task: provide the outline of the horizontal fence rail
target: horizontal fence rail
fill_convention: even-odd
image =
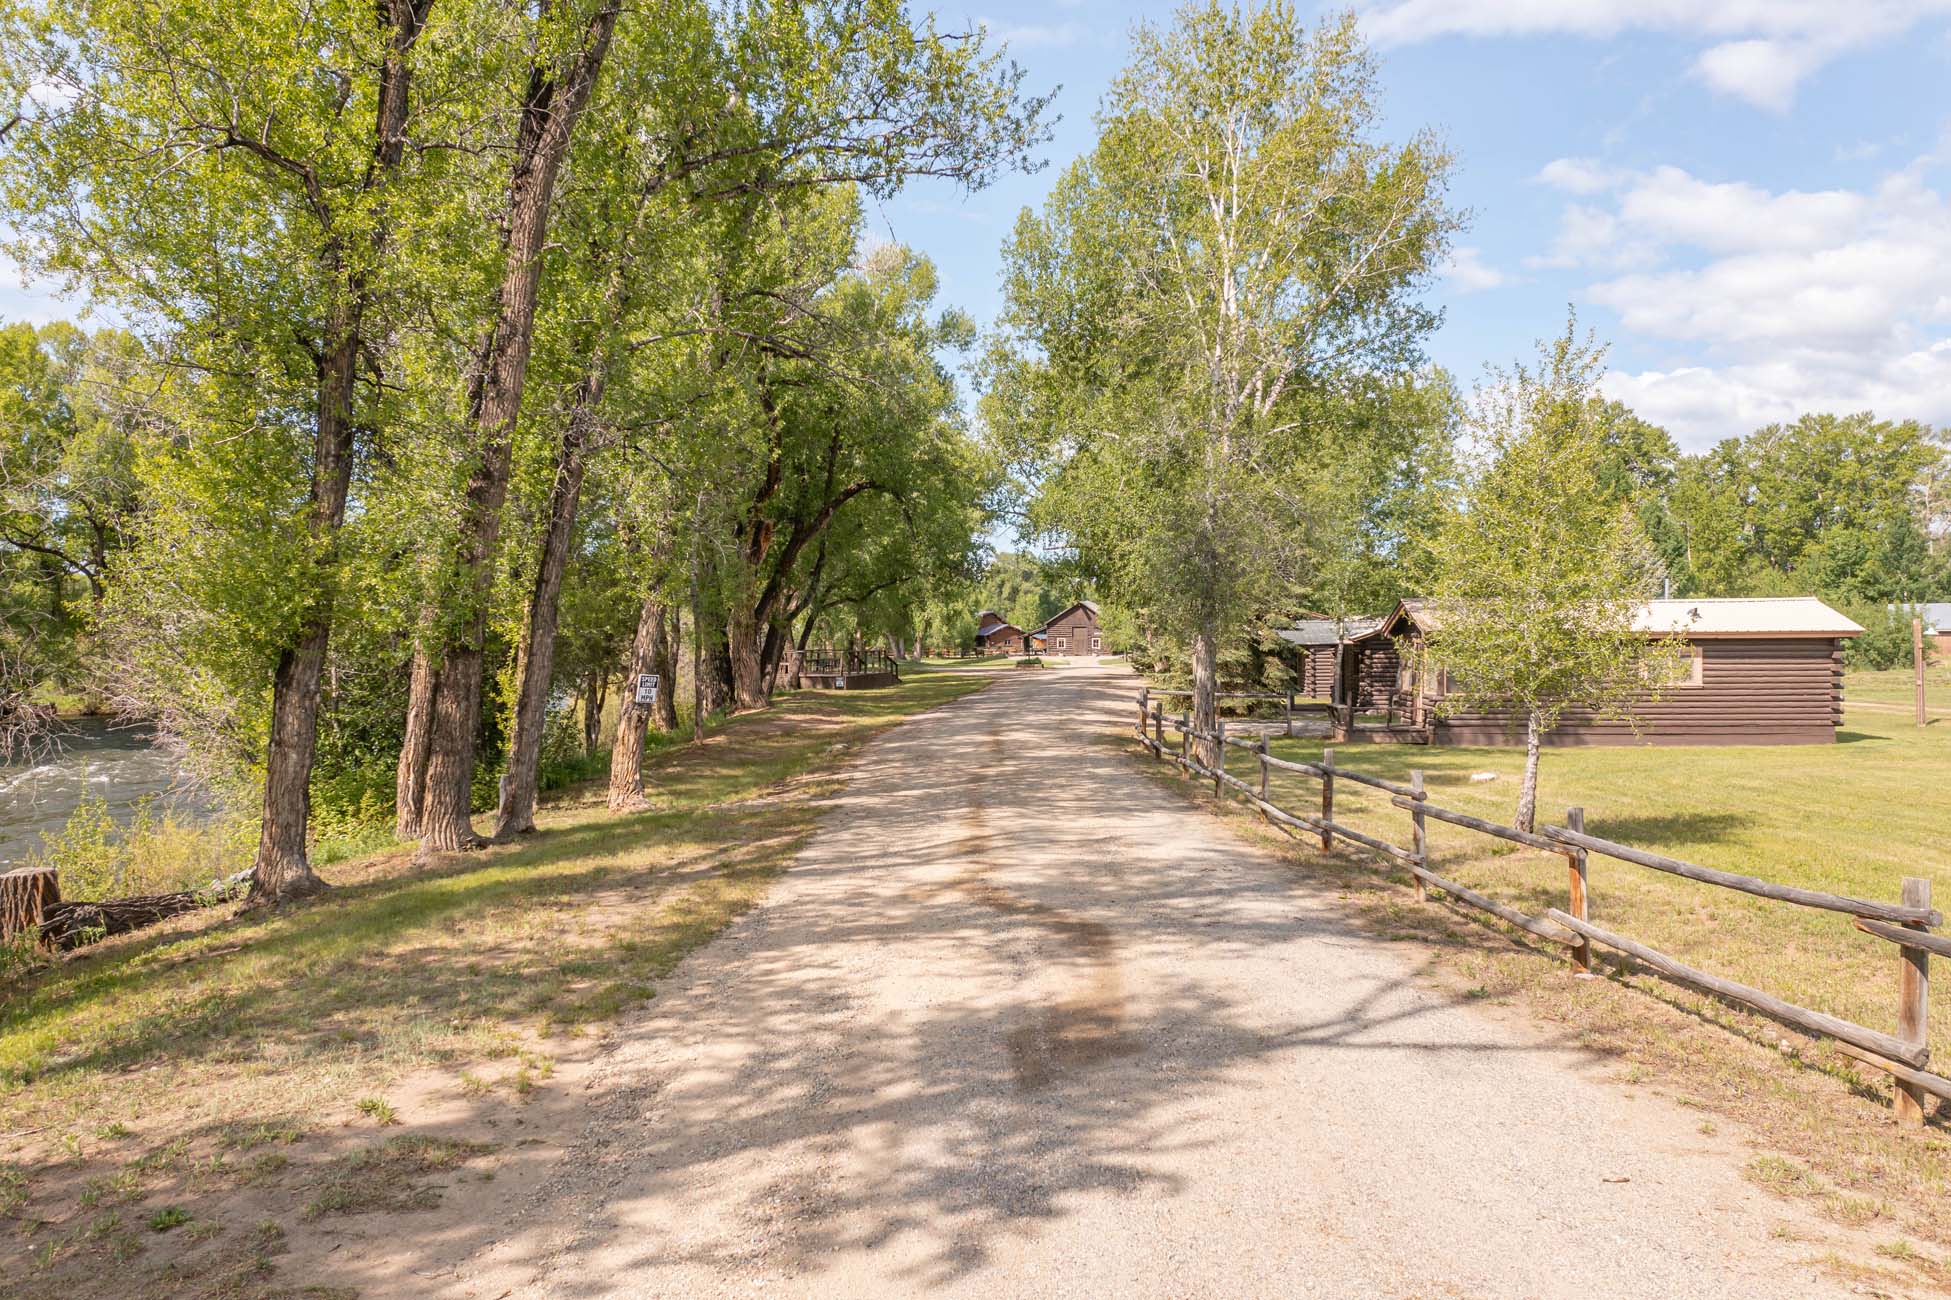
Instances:
[[[1758,1009],[1775,1018],[1813,1033],[1849,1043],[1886,1058],[1918,1068],[1928,1061],[1928,1049],[1826,1014],[1794,1005],[1760,990],[1695,969],[1649,947],[1600,928],[1555,908],[1547,910],[1547,917],[1588,938],[1636,958],[1677,981]]]
[[[1942,915],[1935,910],[1880,903],[1782,885],[1752,877],[1709,868],[1562,828],[1546,827],[1544,834],[1554,841],[1657,870],[1778,901],[1885,921],[1918,923],[1935,926],[1942,924]]]
[[[1282,759],[1269,754],[1267,736],[1229,736],[1223,716],[1211,731],[1194,726],[1189,711],[1168,719],[1155,696],[1189,696],[1191,692],[1147,690],[1138,696],[1137,737],[1158,759],[1172,761],[1184,776],[1211,780],[1216,798],[1236,790],[1269,822],[1291,835],[1303,832],[1329,852],[1337,836],[1407,866],[1419,902],[1430,887],[1541,939],[1567,947],[1576,970],[1589,971],[1594,944],[1622,953],[1664,977],[1827,1040],[1848,1056],[1892,1075],[1896,1113],[1901,1124],[1922,1125],[1926,1094],[1951,1102],[1951,1079],[1927,1071],[1928,957],[1951,957],[1951,937],[1930,933],[1944,918],[1931,904],[1929,880],[1906,877],[1898,904],[1857,898],[1790,886],[1676,859],[1585,833],[1583,809],[1570,809],[1565,824],[1529,832],[1431,804],[1419,770],[1404,784],[1335,765],[1333,748],[1324,749],[1320,763]],[[1893,1035],[1789,1002],[1769,993],[1695,968],[1643,944],[1591,923],[1588,862],[1595,854],[1778,902],[1849,915],[1858,931],[1900,945],[1898,1031]],[[1567,905],[1534,917],[1431,871],[1425,830],[1428,819],[1563,857],[1567,864]],[[1390,794],[1390,805],[1409,814],[1412,846],[1405,848],[1335,820],[1334,797],[1336,782],[1352,782]],[[1320,783],[1319,815],[1282,807],[1270,796],[1270,778],[1275,772],[1304,776]],[[1224,770],[1229,749],[1249,752],[1257,765],[1258,785]],[[1273,695],[1227,694],[1219,698],[1284,699]],[[1176,747],[1167,742],[1168,729],[1179,738]]]

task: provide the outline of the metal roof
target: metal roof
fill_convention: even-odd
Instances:
[[[1894,604],[1887,607],[1893,615],[1921,618],[1927,631],[1951,632],[1951,602],[1929,602],[1914,605]]]
[[[1862,627],[1816,597],[1697,598],[1652,599],[1634,612],[1633,629],[1652,635],[1685,635],[1691,637],[1790,637],[1797,636],[1854,637],[1864,632]],[[1426,599],[1404,600],[1388,623],[1401,616],[1425,632],[1441,625],[1438,613]]]
[[[1353,639],[1374,630],[1383,620],[1376,616],[1354,616],[1339,621],[1325,618],[1311,618],[1297,619],[1291,627],[1276,629],[1277,636],[1288,643],[1302,646],[1333,645],[1344,638]]]
[[[1814,635],[1849,638],[1863,633],[1863,627],[1815,597],[1767,597],[1763,598],[1727,598],[1665,599],[1650,601],[1635,614],[1634,629],[1656,635],[1679,632],[1692,636],[1767,636]]]

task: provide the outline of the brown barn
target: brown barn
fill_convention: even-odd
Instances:
[[[1562,746],[1621,744],[1708,745],[1832,743],[1842,719],[1843,645],[1864,629],[1814,597],[1654,600],[1640,610],[1635,624],[1644,635],[1672,639],[1689,664],[1678,682],[1636,709],[1639,724],[1567,712],[1544,743]],[[1346,739],[1394,739],[1464,745],[1499,745],[1523,742],[1523,718],[1502,709],[1440,715],[1437,707],[1448,691],[1447,674],[1432,667],[1426,640],[1436,616],[1426,601],[1404,601],[1377,629],[1347,644],[1343,662],[1344,683],[1369,682],[1384,663],[1394,662],[1394,677],[1381,726],[1346,715],[1341,730]]]
[[[1077,601],[1032,633],[1032,637],[1041,638],[1045,652],[1059,656],[1090,655],[1104,653],[1104,643],[1099,620],[1099,607],[1092,601]]]

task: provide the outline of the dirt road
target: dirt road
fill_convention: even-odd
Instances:
[[[1848,1294],[1810,1269],[1799,1212],[1744,1183],[1739,1144],[1697,1134],[1698,1116],[1603,1080],[1598,1063],[1510,1018],[1495,1018],[1419,982],[1413,954],[1356,933],[1330,893],[1150,783],[1113,739],[1133,688],[1122,670],[1076,667],[1018,675],[892,732],[859,755],[848,791],[772,898],[672,975],[592,1078],[577,1132],[499,1223],[415,1294],[493,1297],[904,1296],[1473,1296],[1740,1297]]]

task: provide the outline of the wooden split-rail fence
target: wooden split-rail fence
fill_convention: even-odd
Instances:
[[[1789,886],[1680,860],[1585,833],[1583,809],[1570,808],[1565,824],[1528,832],[1430,804],[1420,769],[1406,785],[1336,765],[1331,747],[1317,764],[1272,757],[1265,733],[1252,740],[1228,735],[1223,716],[1210,733],[1193,727],[1189,712],[1169,719],[1155,695],[1184,695],[1146,689],[1138,695],[1137,737],[1157,758],[1175,763],[1183,776],[1210,779],[1217,799],[1236,791],[1272,824],[1329,852],[1341,838],[1403,865],[1411,877],[1417,902],[1426,902],[1430,887],[1567,950],[1576,971],[1590,972],[1594,944],[1625,954],[1674,981],[1758,1012],[1809,1034],[1832,1040],[1843,1054],[1892,1076],[1896,1119],[1907,1127],[1924,1124],[1926,1095],[1951,1102],[1951,1078],[1930,1072],[1927,1028],[1930,957],[1951,958],[1951,938],[1933,931],[1943,926],[1943,915],[1931,906],[1931,881],[1906,876],[1895,904]],[[1789,1002],[1764,991],[1693,968],[1644,944],[1593,924],[1590,917],[1589,863],[1594,854],[1763,898],[1852,917],[1857,930],[1898,946],[1897,1034],[1892,1035]],[[1534,917],[1430,871],[1426,827],[1429,819],[1564,857],[1567,864],[1567,905]],[[1409,846],[1396,845],[1335,820],[1335,787],[1339,780],[1381,790],[1408,816]],[[1319,811],[1299,812],[1278,806],[1270,796],[1270,776],[1278,771],[1315,779],[1320,787]],[[1243,780],[1225,770],[1228,749],[1244,750],[1254,758],[1258,782]],[[1205,766],[1192,751],[1193,741],[1213,743],[1218,767]]]
[[[1334,705],[1321,701],[1298,699],[1294,691],[1290,690],[1285,693],[1221,692],[1214,697],[1219,701],[1270,702],[1281,706],[1285,735],[1290,738],[1294,736],[1294,726],[1297,715],[1320,713],[1332,721],[1337,711]],[[1192,698],[1191,690],[1147,688],[1147,698],[1174,697]]]

